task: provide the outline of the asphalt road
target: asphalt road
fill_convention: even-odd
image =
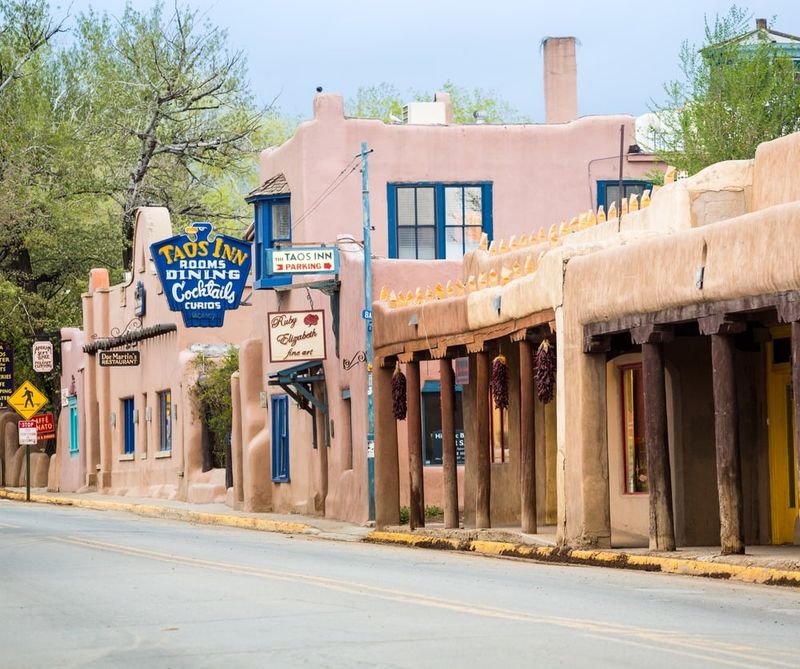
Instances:
[[[800,590],[598,568],[545,565],[444,552],[330,541],[142,518],[126,514],[0,501],[0,664],[1,668],[52,667],[415,667],[670,667],[800,667]]]

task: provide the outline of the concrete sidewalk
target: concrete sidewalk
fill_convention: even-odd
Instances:
[[[746,555],[721,556],[717,547],[682,548],[672,553],[658,553],[638,548],[586,550],[555,546],[553,528],[543,528],[542,534],[526,535],[515,528],[445,530],[440,524],[413,531],[405,527],[388,528],[380,531],[350,523],[314,516],[246,512],[233,509],[224,504],[193,504],[172,500],[110,496],[98,493],[54,493],[38,490],[30,495],[32,502],[138,514],[142,516],[314,537],[331,540],[356,541],[420,548],[462,551],[486,556],[505,557],[553,563],[610,567],[735,580],[743,582],[800,587],[800,546],[748,546]],[[0,488],[0,499],[25,500],[24,489]]]

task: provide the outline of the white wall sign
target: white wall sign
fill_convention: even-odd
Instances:
[[[268,321],[270,356],[270,362],[294,362],[325,359],[325,333],[324,312],[320,310],[304,311],[268,312]]]
[[[53,351],[53,344],[49,341],[35,341],[32,350],[33,368],[36,373],[46,373],[52,371],[54,358]]]
[[[273,274],[329,273],[338,271],[338,247],[292,247],[288,248],[267,249],[268,273]]]

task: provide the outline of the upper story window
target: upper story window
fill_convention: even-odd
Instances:
[[[291,276],[271,276],[267,273],[266,258],[267,249],[288,245],[292,243],[291,196],[287,182],[283,174],[279,174],[264,183],[260,188],[254,191],[246,198],[247,202],[254,205],[254,268],[255,276],[254,287],[265,288],[291,283]]]
[[[478,247],[483,231],[492,237],[492,184],[487,182],[474,183],[444,183],[388,184],[389,236],[389,257],[404,259],[460,259],[468,251]]]
[[[606,213],[611,203],[615,203],[619,205],[619,180],[599,180],[597,183],[597,206],[603,206]],[[623,180],[623,197],[627,198],[634,194],[640,198],[644,191],[652,189],[652,183],[641,180]]]

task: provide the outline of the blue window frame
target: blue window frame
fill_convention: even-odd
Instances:
[[[172,447],[173,423],[173,412],[171,400],[171,390],[165,390],[157,393],[158,397],[159,421],[159,447],[160,451],[171,451]]]
[[[271,276],[267,274],[266,257],[266,250],[272,248],[285,245],[290,245],[292,240],[292,230],[290,200],[290,196],[285,195],[266,196],[250,200],[254,205],[254,245],[255,267],[255,280],[254,284],[256,288],[267,288],[291,283],[291,276]]]
[[[597,206],[603,206],[606,213],[611,202],[618,203],[619,197],[619,180],[597,180]],[[627,198],[634,193],[640,197],[644,191],[652,189],[652,183],[644,180],[623,180],[623,197]]]
[[[79,453],[79,434],[78,417],[77,398],[71,395],[68,399],[69,420],[70,432],[70,456],[77,456]]]
[[[290,482],[289,457],[289,410],[288,395],[273,395],[271,399],[272,441],[272,482]]]
[[[418,259],[459,259],[468,251],[477,247],[483,232],[492,238],[492,182],[453,183],[431,182],[414,183],[388,183],[387,188],[389,223],[389,256],[393,258]]]
[[[122,404],[123,424],[122,423],[123,435],[123,454],[133,454],[135,451],[135,440],[134,399],[132,398],[124,398],[121,400]]]

